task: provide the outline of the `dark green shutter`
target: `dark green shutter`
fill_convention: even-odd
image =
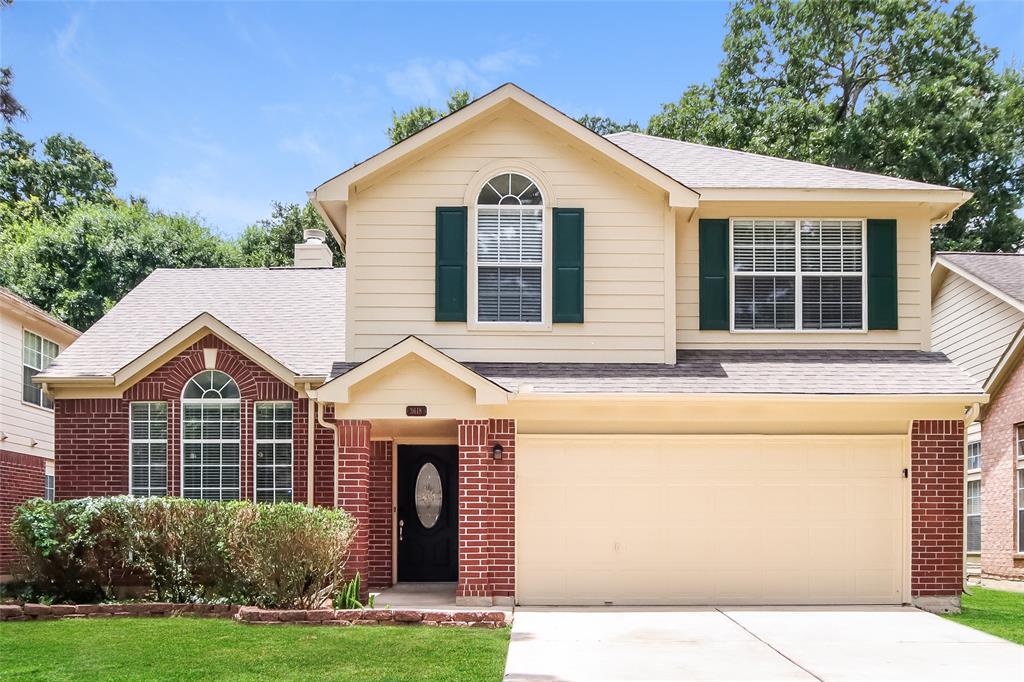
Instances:
[[[584,319],[584,212],[582,208],[577,209],[555,208],[553,212],[553,303],[552,321],[556,323],[582,323]]]
[[[435,239],[436,261],[435,284],[435,321],[466,321],[467,309],[467,207],[436,207],[436,235]]]
[[[898,329],[898,287],[897,264],[897,221],[893,219],[868,219],[867,224],[867,261],[868,329]]]
[[[699,318],[701,330],[729,330],[729,319],[729,219],[699,219]]]

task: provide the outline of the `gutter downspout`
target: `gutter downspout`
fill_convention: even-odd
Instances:
[[[307,491],[307,506],[313,507],[314,485],[314,466],[315,444],[315,400],[310,396],[311,384],[305,383],[305,392],[308,398],[307,435],[307,479],[306,483]]]
[[[333,434],[333,470],[332,474],[333,480],[333,501],[334,509],[338,507],[339,490],[338,483],[339,452],[339,443],[340,437],[337,424],[327,422],[324,417],[324,402],[316,401],[318,407],[317,414],[317,420],[320,425],[331,430]]]
[[[971,425],[977,418],[980,413],[980,403],[975,402],[965,411],[964,424],[965,429]]]

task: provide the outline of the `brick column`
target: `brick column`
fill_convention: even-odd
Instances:
[[[459,577],[456,595],[457,603],[471,605],[511,604],[514,598],[514,513],[515,420],[463,420],[458,422],[459,446]],[[503,447],[502,460],[494,460],[492,452],[495,442]]]
[[[369,489],[371,450],[370,431],[370,422],[357,420],[338,420],[339,434],[338,491],[338,505],[350,514],[356,522],[356,531],[350,549],[346,573],[353,576],[358,570],[362,578],[363,597],[367,589],[369,533],[370,528],[369,509]]]
[[[369,537],[367,586],[374,588],[386,588],[392,585],[392,454],[392,442],[376,440],[371,442],[371,450],[369,488]]]
[[[16,508],[29,499],[43,496],[45,492],[45,470],[46,460],[42,457],[4,450],[0,450],[0,577],[13,575],[18,556],[10,537],[10,526]]]
[[[933,611],[958,611],[963,584],[964,472],[964,426],[961,420],[919,420],[912,423],[911,434],[911,596],[914,605]]]

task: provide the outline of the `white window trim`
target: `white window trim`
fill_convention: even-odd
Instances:
[[[294,502],[295,494],[295,421],[296,409],[293,401],[271,401],[254,401],[252,414],[253,434],[252,466],[253,473],[252,478],[253,482],[252,501],[257,502],[257,492],[261,490],[276,491],[280,488],[258,488],[258,473],[260,466],[257,461],[257,445],[268,443],[276,445],[286,443],[291,445],[291,497],[290,501]],[[282,439],[274,438],[268,439],[259,439],[257,435],[257,410],[260,405],[289,405],[292,409],[292,439]]]
[[[968,482],[965,482],[964,495],[964,506],[965,510],[964,519],[964,541],[965,553],[969,555],[976,556],[980,554],[980,545],[978,550],[970,550],[966,548],[968,521],[972,516],[976,516],[980,519],[982,515],[981,507],[981,479],[979,474],[968,479]],[[978,499],[979,511],[973,514],[966,513],[968,494],[968,483],[978,481]]]
[[[552,245],[551,240],[552,210],[546,190],[546,184],[538,181],[532,173],[512,166],[491,170],[477,188],[473,197],[471,223],[468,227],[467,244],[468,253],[467,266],[469,277],[467,296],[467,306],[472,310],[467,316],[467,328],[475,331],[488,332],[528,331],[537,332],[550,331],[552,327],[551,314],[552,283],[550,266]],[[484,184],[495,177],[507,173],[513,173],[523,176],[532,182],[541,193],[543,204],[530,207],[542,209],[542,257],[540,266],[541,274],[541,321],[535,322],[480,321],[478,300],[479,266],[477,259],[477,229],[480,205],[476,201]],[[523,267],[519,263],[506,266],[508,267]],[[502,267],[496,264],[489,264],[484,267]],[[529,264],[524,267],[537,267]]]
[[[179,492],[181,497],[185,498],[185,462],[184,451],[186,443],[198,443],[237,444],[239,448],[239,473],[238,500],[243,499],[243,491],[245,486],[242,451],[241,447],[242,439],[246,425],[244,420],[241,397],[236,399],[209,399],[195,398],[187,399],[182,397],[179,422],[180,433],[179,442],[179,467],[180,483]],[[239,409],[239,437],[235,439],[185,439],[185,414],[187,405],[215,405],[237,405]],[[209,370],[203,370],[187,379],[182,389],[182,396],[193,378]],[[198,488],[202,491],[206,488],[202,485]],[[228,375],[236,385],[237,381]],[[189,498],[192,499],[203,499],[200,495],[200,498]]]
[[[867,322],[868,307],[867,294],[867,219],[862,217],[765,216],[749,217],[742,216],[729,219],[729,313],[730,333],[745,334],[862,334],[868,333]],[[748,220],[792,220],[796,222],[795,246],[795,270],[791,272],[757,272],[748,274],[755,276],[774,277],[795,277],[795,329],[736,329],[735,324],[735,286],[736,274],[734,264],[734,222]],[[827,273],[823,272],[803,273],[800,269],[801,265],[801,252],[800,225],[801,221],[860,221],[862,226],[861,232],[862,268],[860,275],[862,282],[862,326],[858,329],[802,329],[802,281],[804,273],[811,276],[852,276],[852,273]]]
[[[169,482],[169,453],[167,448],[168,442],[169,421],[170,417],[169,404],[165,401],[131,401],[129,407],[129,495],[135,497],[134,474],[135,467],[133,453],[135,444],[163,444],[165,452],[165,476],[164,495],[170,494]],[[148,405],[161,404],[165,405],[165,437],[161,439],[154,439],[150,438],[142,439],[135,438],[134,434],[132,414],[132,406],[137,404],[144,404]],[[151,490],[153,486],[146,486]],[[151,469],[152,464],[146,468]]]
[[[982,470],[980,465],[975,468],[966,468],[970,459],[969,451],[971,445],[977,444],[981,446],[981,440],[974,440],[972,441],[968,441],[965,447],[965,466],[969,479],[973,479],[974,475],[980,476]],[[979,460],[980,462],[980,455]]]
[[[1024,555],[1024,544],[1021,531],[1017,526],[1020,522],[1020,512],[1024,507],[1024,483],[1021,479],[1024,475],[1024,423],[1014,424],[1014,443],[1016,458],[1015,480],[1014,481],[1016,496],[1016,510],[1015,527],[1017,543],[1016,551],[1017,555]]]
[[[22,405],[44,410],[49,413],[53,413],[53,406],[47,406],[24,400],[24,388],[22,384],[24,380],[24,367],[31,367],[25,364],[24,354],[25,352],[25,333],[31,334],[45,341],[52,343],[57,349],[57,354],[54,359],[64,350],[59,343],[37,332],[22,326],[19,351],[20,351],[19,369],[21,370],[21,375],[19,383],[19,394]],[[39,372],[44,371],[44,369],[31,368]],[[45,397],[45,391],[41,394]]]

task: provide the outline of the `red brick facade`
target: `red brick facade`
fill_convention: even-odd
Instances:
[[[372,588],[383,588],[393,585],[392,556],[392,532],[393,527],[392,510],[392,487],[393,443],[389,441],[371,441],[371,453],[369,479],[369,535],[367,585]]]
[[[923,420],[913,422],[911,434],[911,595],[913,599],[933,597],[960,597],[963,581],[964,423],[960,420]]]
[[[514,597],[515,583],[514,557],[515,545],[515,452],[516,432],[515,421],[506,419],[459,420],[459,579],[456,593],[459,598],[486,601],[490,599],[510,600]],[[493,444],[500,444],[504,450],[499,461],[492,457]]]
[[[17,557],[11,542],[9,528],[15,509],[28,499],[43,496],[45,491],[45,458],[4,450],[0,450],[0,525],[0,576],[7,576],[12,574]]]
[[[338,420],[337,425],[339,433],[339,460],[337,474],[338,506],[346,510],[354,519],[356,523],[355,536],[350,546],[347,570],[350,574],[359,573],[369,584],[369,497],[371,446],[369,421],[349,420]]]
[[[983,575],[998,578],[1024,579],[1024,554],[1017,550],[1017,476],[1016,427],[1024,422],[1024,361],[1018,361],[1014,370],[992,397],[982,424],[982,452],[981,567]]]

